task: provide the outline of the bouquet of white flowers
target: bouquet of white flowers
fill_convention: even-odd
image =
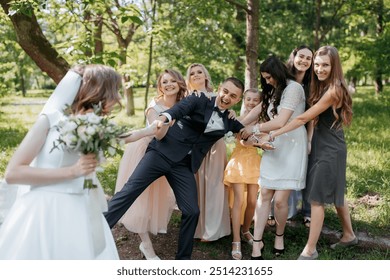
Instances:
[[[61,146],[66,149],[84,154],[95,153],[100,163],[104,161],[105,156],[114,156],[117,152],[119,147],[124,146],[124,141],[119,138],[127,131],[126,127],[116,125],[108,116],[101,116],[101,108],[100,103],[98,106],[94,106],[94,112],[90,112],[85,114],[71,115],[65,115],[63,119],[60,120],[56,128],[59,132],[59,137],[53,146],[52,150]],[[92,176],[87,175],[84,182],[84,189],[96,188],[98,186],[93,183]]]

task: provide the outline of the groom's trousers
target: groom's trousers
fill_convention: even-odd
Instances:
[[[179,162],[173,162],[163,155],[152,149],[148,149],[144,156],[124,186],[123,189],[115,194],[108,204],[108,211],[104,213],[108,223],[111,228],[115,225],[130,207],[136,199],[153,181],[162,176],[165,176],[171,187],[174,193],[178,207],[182,213],[181,222],[176,259],[191,259],[193,244],[193,240],[198,220],[199,214],[197,191],[195,178],[190,168],[191,164],[191,159],[189,155]]]

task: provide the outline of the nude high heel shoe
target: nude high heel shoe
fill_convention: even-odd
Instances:
[[[144,256],[146,260],[160,260],[160,259],[157,255],[151,256],[148,255],[148,253],[145,248],[143,242],[141,242],[139,246],[139,251],[140,249],[141,255],[143,258]]]

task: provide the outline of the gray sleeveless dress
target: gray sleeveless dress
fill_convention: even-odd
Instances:
[[[332,127],[335,118],[331,107],[319,115],[319,120],[314,130],[311,153],[309,157],[307,180],[307,187],[309,202],[316,202],[322,204],[333,204],[336,206],[344,206],[344,196],[346,189],[346,161],[347,151],[343,129]]]

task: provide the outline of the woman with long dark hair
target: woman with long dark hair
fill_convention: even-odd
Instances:
[[[261,189],[255,216],[252,259],[262,259],[262,252],[264,245],[262,238],[270,210],[272,200],[274,197],[274,207],[276,226],[275,239],[273,253],[278,256],[284,253],[284,233],[288,212],[288,200],[291,190],[300,190],[305,187],[305,182],[307,162],[307,137],[305,127],[301,127],[283,136],[275,143],[276,149],[271,151],[265,151],[262,156],[259,184]],[[253,134],[255,138],[262,133],[272,131],[280,128],[305,111],[305,98],[302,86],[296,82],[284,63],[274,56],[269,56],[260,66],[262,92],[261,93],[261,103],[251,111],[242,123],[246,125],[257,118],[261,122],[253,126],[246,126],[242,136],[246,138]],[[264,147],[264,143],[259,143]]]

